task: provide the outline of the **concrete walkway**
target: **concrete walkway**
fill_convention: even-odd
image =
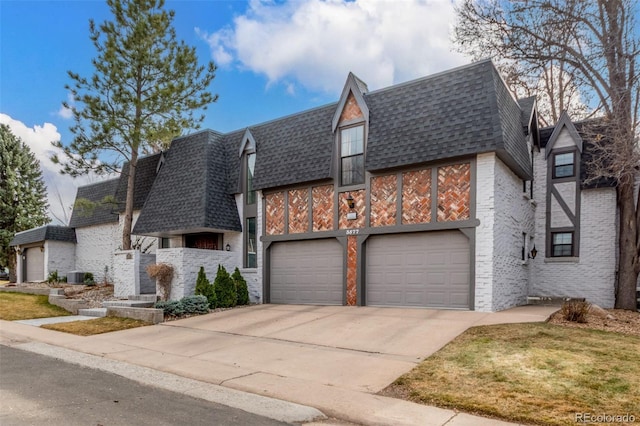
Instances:
[[[501,424],[496,421],[376,395],[384,387],[471,326],[502,323],[543,321],[558,308],[526,306],[496,313],[439,310],[268,305],[240,308],[158,325],[87,337],[80,337],[15,323],[2,322],[0,326],[0,343],[15,345],[35,341],[90,355],[109,362],[117,361],[217,386],[283,400],[318,409],[328,416],[360,424],[393,425],[464,425]],[[298,421],[311,421],[307,418]]]
[[[80,321],[93,320],[98,318],[94,316],[75,315],[70,316],[64,316],[41,318],[25,320],[16,320],[15,322],[17,323],[39,327],[43,325],[63,323],[69,322]]]

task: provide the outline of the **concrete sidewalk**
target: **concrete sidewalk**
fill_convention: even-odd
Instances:
[[[527,306],[497,313],[400,309],[259,305],[248,308],[241,308],[157,325],[101,335],[80,337],[16,323],[2,322],[0,326],[0,343],[24,347],[29,342],[48,343],[48,351],[67,350],[93,355],[91,363],[99,368],[100,360],[110,363],[119,362],[206,383],[222,392],[228,390],[242,391],[316,408],[328,416],[360,424],[393,425],[492,425],[500,422],[376,395],[383,388],[470,326],[501,323],[543,321],[557,308]],[[308,416],[295,421],[310,422]]]

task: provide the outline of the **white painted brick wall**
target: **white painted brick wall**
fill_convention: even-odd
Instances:
[[[492,311],[493,301],[493,289],[494,271],[493,264],[494,250],[493,239],[495,220],[495,202],[494,198],[495,190],[495,181],[494,174],[496,157],[494,153],[478,154],[476,164],[476,216],[480,222],[476,230],[475,265],[475,310],[482,311]]]
[[[130,295],[136,295],[136,288],[139,288],[139,282],[137,282],[137,277],[136,272],[139,262],[138,252],[134,250],[127,251],[116,251],[114,254],[113,266],[114,264],[114,297],[126,298]]]
[[[76,228],[76,236],[77,240],[76,253],[75,270],[85,272],[92,272],[96,281],[102,281],[105,274],[105,266],[108,267],[108,273],[113,279],[113,253],[121,243],[121,235],[119,232],[119,227],[117,223],[99,225],[80,228]]]
[[[535,154],[534,167],[535,175],[534,196],[538,203],[536,211],[536,247],[539,253],[533,264],[534,268],[531,278],[530,296],[565,297],[582,297],[605,308],[613,308],[617,250],[616,243],[616,198],[615,189],[607,188],[583,190],[581,194],[580,255],[577,259],[546,258],[546,231],[545,224],[546,182],[547,166],[543,148],[540,153]]]
[[[232,252],[221,251],[217,250],[206,250],[186,248],[157,249],[156,258],[156,263],[166,263],[172,265],[174,269],[170,300],[178,300],[185,296],[194,294],[197,277],[200,267],[204,267],[205,272],[209,281],[213,282],[217,272],[218,265],[223,265],[231,275],[238,264],[236,254]]]
[[[63,276],[66,277],[68,272],[75,270],[75,244],[70,242],[52,241],[45,241],[44,261],[45,267],[44,276],[46,280],[50,273],[57,271],[59,276]]]
[[[527,296],[529,276],[529,267],[528,260],[522,261],[523,232],[527,234],[527,239],[534,233],[534,206],[530,203],[529,198],[523,195],[522,182],[499,158],[495,157],[494,182],[495,206],[493,244],[493,278],[491,310],[498,311],[525,304],[527,300]]]

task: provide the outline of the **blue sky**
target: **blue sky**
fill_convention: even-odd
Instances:
[[[444,70],[469,61],[451,49],[449,33],[454,17],[451,0],[313,0],[241,1],[168,0],[165,7],[177,11],[174,23],[178,37],[196,48],[201,64],[213,59],[219,69],[210,88],[220,99],[208,108],[202,127],[226,132],[336,101],[349,71],[353,72],[366,82],[372,90]],[[97,178],[72,179],[58,174],[57,169],[48,159],[53,152],[50,141],[60,140],[66,145],[71,139],[69,114],[61,108],[61,102],[67,99],[68,69],[87,77],[92,74],[91,60],[96,53],[89,37],[89,18],[99,23],[111,17],[106,2],[98,0],[70,1],[63,0],[33,1],[0,0],[0,122],[5,123],[30,146],[40,160],[48,190],[52,215],[64,221],[78,186]]]

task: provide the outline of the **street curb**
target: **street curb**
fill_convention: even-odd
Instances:
[[[290,423],[303,423],[326,419],[323,413],[312,407],[258,395],[182,377],[176,375],[79,352],[39,342],[30,342],[10,345],[11,347],[51,357],[82,366],[107,372],[121,376],[139,383],[182,394],[231,407],[275,420]]]

